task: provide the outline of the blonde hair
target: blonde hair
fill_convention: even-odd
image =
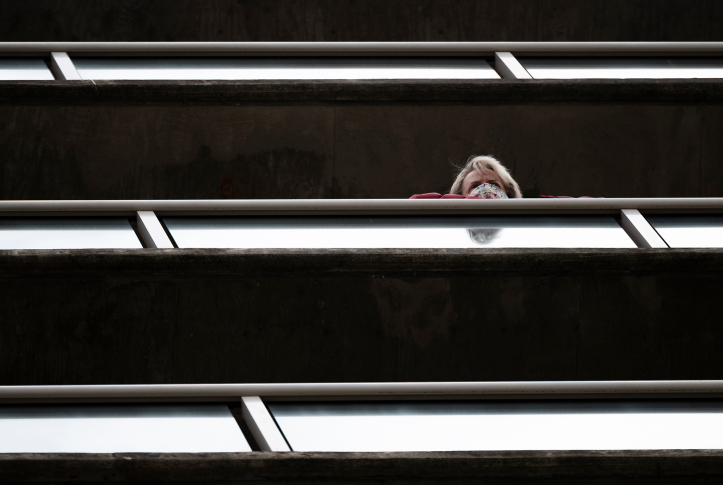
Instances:
[[[506,168],[497,160],[491,156],[473,156],[468,159],[465,165],[461,167],[450,190],[451,194],[461,194],[463,182],[467,175],[473,171],[490,170],[494,172],[500,179],[509,198],[523,198],[522,193],[517,183],[512,177]]]

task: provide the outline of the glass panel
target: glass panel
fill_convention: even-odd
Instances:
[[[718,248],[723,247],[723,215],[696,215],[652,216],[645,217],[671,248]]]
[[[604,216],[582,217],[575,216],[557,217],[498,216],[468,217],[370,217],[222,218],[163,218],[179,248],[417,248],[568,247],[572,248],[587,247],[637,247],[612,217]]]
[[[1,218],[0,223],[0,249],[81,249],[104,248],[143,248],[128,220],[120,218]]]
[[[251,451],[237,423],[225,405],[185,405],[71,406],[59,405],[55,406],[26,406],[0,407],[0,453],[104,453],[127,452],[236,452]]]
[[[616,450],[645,449],[723,449],[723,403],[719,401],[549,401],[400,402],[268,403],[268,408],[294,451],[355,452],[502,450]]]
[[[531,57],[519,59],[521,63],[534,79],[622,79],[641,78],[654,79],[677,78],[681,79],[696,78],[723,78],[723,58],[599,58],[595,57],[587,58],[566,57],[558,58]]]
[[[251,58],[73,58],[76,68],[83,79],[104,80],[294,80],[349,79],[499,79],[500,77],[485,60],[477,58]]]
[[[42,58],[0,58],[0,80],[54,80],[54,76]]]

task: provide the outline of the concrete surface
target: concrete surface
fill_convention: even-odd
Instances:
[[[723,478],[723,452],[719,450],[664,450],[660,451],[629,451],[477,452],[407,453],[281,453],[259,452],[216,454],[4,454],[0,455],[0,480],[8,484],[31,483],[153,483],[181,482],[224,483],[252,482],[259,484],[294,483],[382,483],[386,484],[443,483],[469,484],[474,483],[511,484],[542,483],[551,484],[592,483],[610,484],[627,483],[664,484],[719,483]]]
[[[275,103],[308,105],[312,103],[332,104],[355,103],[412,103],[423,106],[438,103],[501,105],[547,105],[586,104],[719,105],[723,103],[723,82],[719,79],[658,79],[538,80],[481,79],[477,80],[326,80],[202,81],[186,80],[140,81],[130,80],[64,81],[0,81],[0,105],[31,105],[42,106],[63,105],[80,106],[117,105],[121,106],[148,105],[238,105]]]
[[[98,0],[25,0],[0,2],[0,41],[722,41],[723,35],[720,25],[723,14],[723,6],[716,0],[599,0],[245,0],[146,0],[136,1]]]
[[[39,251],[2,251],[0,262],[0,385],[166,383],[423,381],[721,379],[723,334],[716,303],[723,292],[723,252],[719,250],[326,250],[147,250]]]
[[[509,167],[527,197],[550,195],[625,197],[723,196],[723,137],[718,136],[723,122],[723,82],[704,81],[489,82],[362,82],[298,83],[100,82],[0,83],[0,165],[0,199],[371,198],[405,198],[421,192],[447,192],[453,179],[454,167],[474,154],[493,154]]]

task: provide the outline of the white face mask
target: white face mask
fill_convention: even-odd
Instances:
[[[469,192],[468,197],[477,197],[487,199],[504,199],[509,198],[502,189],[495,185],[487,183],[483,183],[473,189]]]

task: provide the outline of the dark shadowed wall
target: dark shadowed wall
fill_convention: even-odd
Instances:
[[[23,85],[0,84],[0,199],[247,198],[396,198],[426,191],[447,191],[454,167],[473,154],[494,154],[512,170],[527,197],[543,195],[643,196],[719,196],[723,194],[723,155],[721,94],[715,102],[674,100],[688,88],[667,85],[668,98],[637,102],[635,87],[621,85],[612,89],[633,93],[623,102],[576,99],[584,85],[561,84],[558,91],[568,93],[566,102],[542,101],[530,90],[522,103],[512,97],[460,100],[455,93],[487,93],[493,86],[433,86],[413,101],[404,101],[406,86],[388,88],[400,99],[390,100],[386,93],[361,100],[333,93],[316,103],[298,99],[311,85],[286,90],[284,99],[238,98],[236,86],[220,87],[229,93],[219,102],[190,104],[181,92],[172,102],[157,102],[152,96],[137,104],[118,96],[109,104],[94,96],[54,98],[63,94],[47,82],[45,98],[22,99]],[[606,41],[723,40],[723,1],[707,0],[437,0],[134,0],[26,0],[22,2],[0,2],[0,41]],[[156,88],[159,99],[172,88],[171,83]],[[707,86],[709,93],[721,93],[721,83]],[[518,86],[516,93],[537,88],[530,83]],[[195,97],[203,98],[212,87],[204,85]],[[453,95],[441,99],[435,92],[445,89]],[[136,93],[154,83],[137,83]],[[103,91],[102,81],[87,87]]]
[[[267,382],[317,382],[721,379],[723,372],[723,331],[715,302],[723,291],[723,256],[719,250],[578,250],[481,248],[470,250],[155,250],[5,251],[0,254],[0,309],[0,385]]]
[[[320,0],[24,0],[0,2],[0,41],[718,41],[723,40],[723,2],[715,0]]]
[[[311,105],[160,106],[0,106],[0,186],[0,199],[298,198],[405,198],[415,193],[448,190],[453,177],[452,162],[461,163],[471,154],[493,154],[506,163],[528,197],[551,195],[626,197],[723,196],[723,167],[722,106],[628,105],[502,105],[476,104],[332,103]]]

